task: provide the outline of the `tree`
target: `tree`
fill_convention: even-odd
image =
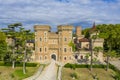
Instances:
[[[28,52],[29,53],[30,53],[30,49],[28,49],[26,45],[27,41],[28,40],[33,38],[34,37],[30,32],[30,30],[26,30],[23,28],[21,28],[20,31],[19,40],[20,38],[20,45],[23,49],[24,53],[23,51],[24,55],[23,62],[23,73],[26,74],[26,68],[27,54],[27,50]]]
[[[98,37],[97,34],[96,30],[94,33],[96,34],[90,37],[90,48],[91,54],[90,67],[91,72],[92,71],[93,59],[93,44]],[[93,33],[93,32],[92,31],[92,33]]]
[[[15,68],[15,61],[16,57],[15,52],[15,47],[16,49],[15,45],[17,34],[16,28],[21,27],[23,25],[20,23],[16,23],[8,25],[8,28],[4,28],[1,30],[5,31],[6,35],[12,38],[12,45],[10,45],[12,48],[12,57],[11,55],[12,61],[12,68]]]
[[[89,59],[90,53],[88,53],[85,55],[86,61],[86,63]]]
[[[72,47],[72,51],[75,52],[77,49],[75,44],[71,41],[68,45],[71,47]]]
[[[94,47],[94,49],[93,50],[95,55],[98,56],[98,53],[101,51],[103,51],[103,48],[101,47]]]
[[[6,35],[2,32],[0,30],[0,60],[3,60],[7,52],[7,48],[6,39]]]
[[[109,58],[112,58],[116,56],[116,51],[109,51],[105,53],[107,57],[107,66],[106,70],[108,71],[109,67]]]

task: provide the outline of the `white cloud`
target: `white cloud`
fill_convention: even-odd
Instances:
[[[54,26],[61,24],[75,23],[86,22],[86,23],[95,21],[99,24],[100,23],[119,23],[120,21],[120,15],[119,17],[120,11],[120,2],[119,0],[116,2],[105,2],[102,0],[0,0],[0,23],[1,25],[5,25],[16,22],[21,22],[26,26],[28,26],[25,28],[29,28],[33,27],[34,24],[46,24]]]

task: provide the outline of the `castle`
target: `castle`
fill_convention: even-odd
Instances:
[[[81,27],[76,27],[76,37],[73,38],[73,26],[69,25],[59,25],[57,28],[58,31],[56,32],[51,32],[51,27],[48,25],[36,25],[34,26],[35,34],[35,57],[34,61],[37,62],[43,63],[48,62],[52,59],[53,59],[60,62],[66,63],[70,62],[70,63],[75,61],[76,57],[78,59],[84,59],[86,55],[87,54],[89,53],[90,55],[90,39],[84,38],[84,35],[82,35],[82,31]],[[99,38],[94,39],[96,40],[92,39],[91,40],[93,44],[93,48],[98,47],[103,47],[103,44],[104,40],[100,38]],[[74,42],[79,50],[77,53],[72,51],[72,47],[68,45],[71,41]],[[100,34],[98,32],[94,31],[95,29],[95,24],[91,30],[93,32],[90,35],[90,37]],[[101,51],[100,55],[97,56],[97,58],[101,61],[103,60],[102,57],[103,56]],[[93,55],[94,57],[96,56],[94,55]]]
[[[72,47],[71,47],[68,45],[71,40],[72,42],[72,34],[73,26],[69,25],[60,25],[56,28],[59,30],[56,32],[51,32],[51,27],[47,25],[36,25],[34,26],[35,32],[35,61],[38,62],[45,63],[43,62],[48,62],[52,59],[54,59],[54,60],[66,63],[67,62],[72,62],[74,57],[73,56]]]

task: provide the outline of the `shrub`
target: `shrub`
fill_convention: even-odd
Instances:
[[[12,66],[12,62],[2,62],[1,60],[0,65],[1,66]],[[37,65],[37,63],[26,63],[26,66],[29,67],[36,67]],[[23,62],[16,62],[15,65],[17,67],[22,67],[23,66]]]
[[[117,73],[114,77],[115,80],[120,80],[120,74]]]
[[[15,77],[13,73],[10,74],[11,78],[14,78]]]
[[[77,77],[77,72],[76,74],[75,72],[70,75],[73,79],[74,78],[77,79],[78,75]]]
[[[78,68],[90,68],[90,65],[86,64],[73,64],[67,63],[67,65],[66,63],[64,67],[67,68],[71,68],[72,70],[73,67]],[[97,64],[99,65],[95,64],[97,65],[93,65],[93,68],[105,68],[106,66],[107,65]]]

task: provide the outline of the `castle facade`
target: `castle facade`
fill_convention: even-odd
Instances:
[[[73,60],[73,56],[72,47],[71,47],[67,44],[71,43],[69,42],[72,41],[72,34],[73,26],[69,25],[61,25],[57,27],[58,31],[56,32],[51,32],[51,27],[47,25],[36,25],[34,26],[35,34],[35,61],[38,62],[45,63],[43,62],[48,62],[52,59],[57,60],[55,61],[65,62],[63,63],[72,62]]]

